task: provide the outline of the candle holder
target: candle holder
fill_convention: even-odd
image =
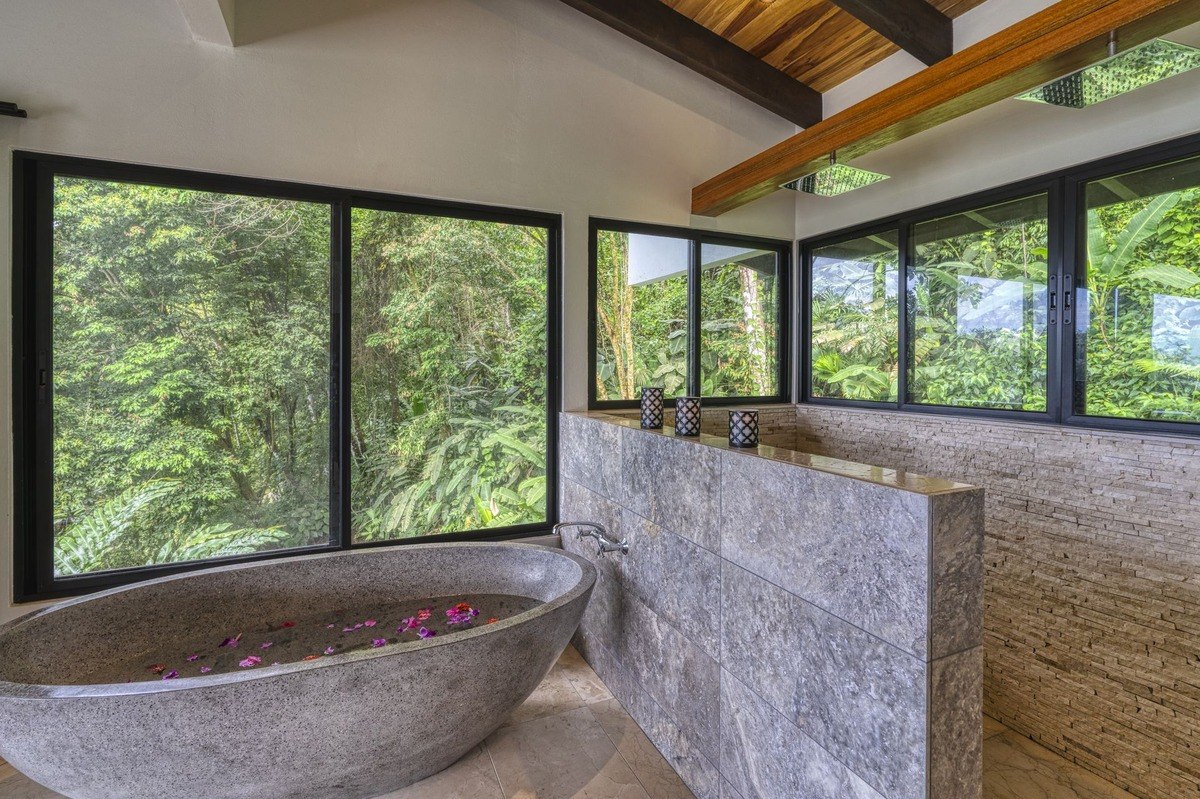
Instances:
[[[730,410],[729,415],[729,443],[731,447],[748,448],[758,447],[759,443],[759,427],[758,412],[754,410]]]
[[[641,392],[641,427],[645,429],[662,429],[664,420],[664,389],[660,387],[642,387]]]
[[[674,428],[676,436],[691,437],[699,436],[701,431],[701,398],[684,396],[675,399],[675,415]]]

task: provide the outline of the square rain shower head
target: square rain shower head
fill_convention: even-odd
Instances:
[[[827,197],[835,196],[886,180],[889,176],[837,163],[833,163],[815,172],[783,185],[782,188]]]
[[[1018,99],[1071,108],[1085,108],[1153,83],[1200,67],[1200,49],[1160,39],[1156,39],[1017,96]]]

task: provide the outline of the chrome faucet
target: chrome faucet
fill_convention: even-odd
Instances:
[[[572,527],[587,528],[579,530],[577,538],[581,539],[591,537],[596,539],[599,553],[619,552],[623,555],[628,555],[630,547],[626,539],[617,540],[608,535],[606,528],[602,524],[588,521],[562,522],[555,525],[552,529],[552,534],[559,534],[562,529]]]

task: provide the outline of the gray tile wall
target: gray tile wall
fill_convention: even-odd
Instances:
[[[854,460],[869,459],[886,466],[967,481],[985,488],[985,708],[991,716],[1143,799],[1200,796],[1200,508],[1200,441],[898,412],[799,405],[794,440],[802,451]]]
[[[564,546],[595,561],[602,574],[575,643],[699,799],[776,799],[801,796],[816,799],[972,799],[981,795],[981,491],[967,490],[923,494],[627,427],[602,418],[570,414],[562,416],[561,519],[599,521],[632,544],[629,556],[596,556],[594,543],[565,533]]]

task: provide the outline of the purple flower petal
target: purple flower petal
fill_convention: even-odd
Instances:
[[[369,619],[364,621],[363,625],[368,628],[376,626],[377,621],[373,619]]]
[[[273,642],[265,642],[260,645],[260,649],[265,650],[270,648],[273,646]]]
[[[248,668],[256,666],[261,663],[261,657],[251,655],[239,662],[239,666],[243,668]]]
[[[378,638],[373,640],[371,645],[375,648],[379,648],[384,646],[388,643],[386,638]]]
[[[167,671],[162,677],[163,680],[168,680],[178,678],[178,671],[174,670]]]
[[[212,671],[212,666],[202,665],[199,669],[200,673],[208,673]]]
[[[335,647],[331,646],[324,649],[324,654],[329,655],[333,655],[336,651]]]
[[[237,636],[224,639],[218,648],[237,648],[241,639],[243,634],[239,633]]]
[[[194,662],[198,660],[200,656],[197,654],[194,654],[187,656],[186,660],[189,662]]]
[[[436,631],[431,630],[423,626],[418,630],[418,635],[423,639],[425,639],[436,636]]]

